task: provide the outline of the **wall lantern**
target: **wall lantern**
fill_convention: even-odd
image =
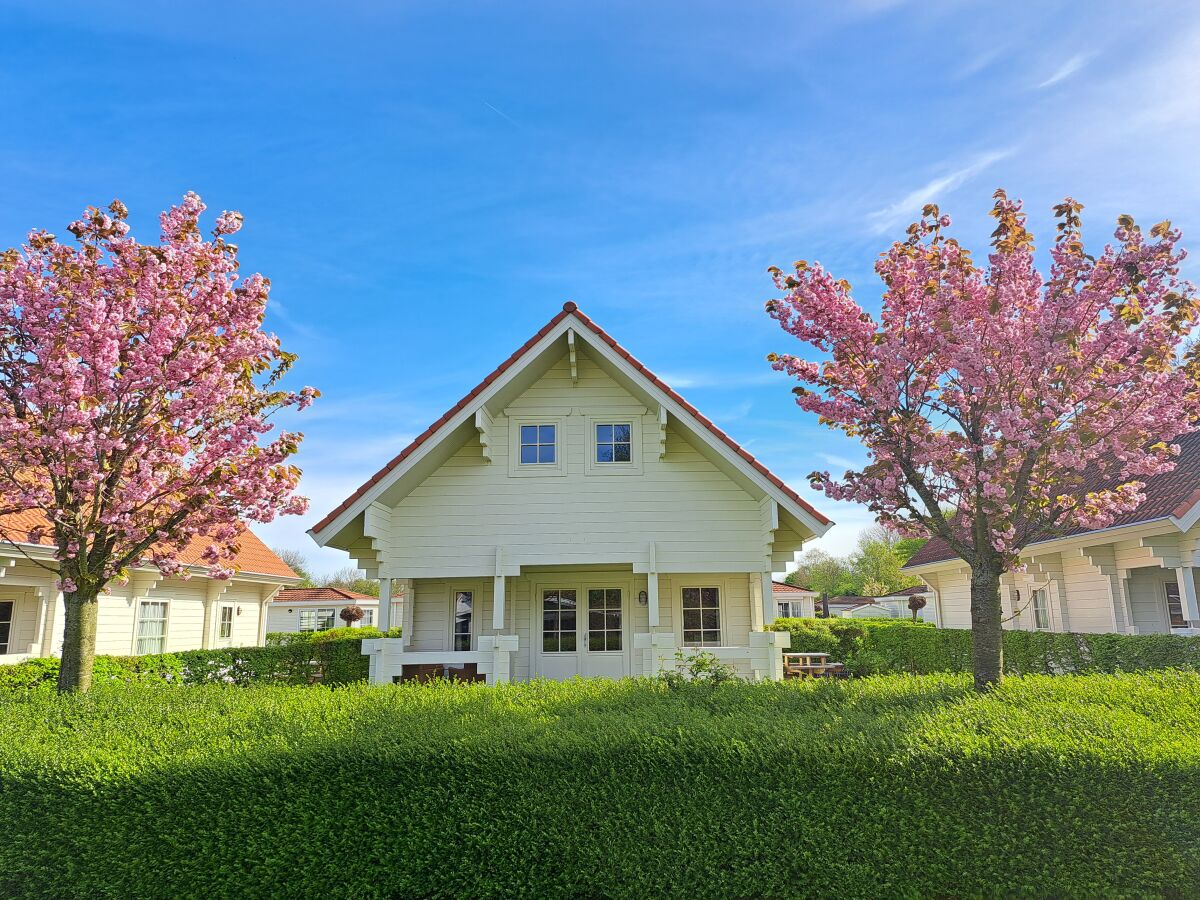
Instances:
[[[639,592],[638,597],[637,595],[638,604],[642,606],[648,606],[648,593],[644,590]]]
[[[236,615],[238,616],[242,615],[242,608],[243,607],[240,606],[236,607]]]

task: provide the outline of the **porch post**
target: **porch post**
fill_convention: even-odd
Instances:
[[[495,553],[495,561],[496,565],[494,578],[493,595],[493,606],[492,627],[498,633],[504,632],[505,622],[505,584],[506,580],[502,570],[502,549],[497,547]]]
[[[39,599],[38,610],[34,633],[34,645],[30,649],[33,654],[39,656],[43,655],[43,645],[45,641],[45,631],[51,590],[46,588],[36,588],[36,593]]]
[[[1190,627],[1200,627],[1200,604],[1198,604],[1197,594],[1192,566],[1180,566],[1175,569],[1184,614],[1189,623]]]
[[[212,613],[215,599],[210,594],[206,594],[203,604],[202,633],[201,638],[201,649],[207,649],[211,648],[212,624]]]
[[[660,626],[660,611],[659,588],[656,561],[656,551],[655,542],[651,541],[648,546],[647,592],[648,600],[648,623],[651,630]]]
[[[380,587],[378,608],[376,618],[376,626],[385,633],[390,629],[391,599],[391,578],[382,577],[378,579]]]
[[[776,606],[773,594],[773,584],[770,571],[766,571],[761,574],[761,598],[763,617],[763,627],[768,628],[773,624],[776,618]]]

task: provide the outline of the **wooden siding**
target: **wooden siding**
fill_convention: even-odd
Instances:
[[[656,541],[658,572],[763,571],[771,557],[788,560],[800,545],[796,535],[777,533],[775,547],[764,546],[761,504],[688,443],[674,428],[668,427],[666,459],[660,459],[657,411],[649,410],[580,351],[576,384],[565,356],[502,412],[492,411],[487,463],[478,437],[470,438],[444,463],[393,508],[389,532],[379,539],[386,548],[383,574],[395,577],[477,577],[494,575],[496,547],[503,547],[505,564],[527,568],[547,565],[645,562],[649,541]],[[513,419],[560,420],[561,473],[530,475],[510,465]],[[633,474],[590,465],[593,448],[590,424],[597,417],[638,423]]]

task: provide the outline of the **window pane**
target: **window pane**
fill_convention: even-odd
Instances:
[[[683,626],[685,630],[692,629],[698,630],[701,626],[701,611],[697,609],[685,609],[683,612]]]
[[[596,425],[596,439],[598,443],[611,443],[613,440],[613,425]]]
[[[605,613],[603,609],[598,609],[594,608],[589,611],[589,616],[588,620],[590,629],[603,629],[605,626]]]
[[[631,426],[628,424],[619,424],[612,426],[614,438],[613,439],[617,442],[629,443],[631,439]]]
[[[593,607],[598,607],[603,606],[605,595],[605,591],[602,589],[589,589],[588,596],[589,605]]]
[[[705,629],[719,629],[720,622],[719,619],[719,610],[715,609],[703,609],[701,615],[702,627]]]
[[[541,425],[539,428],[539,444],[555,444],[555,425]]]
[[[521,444],[536,444],[538,441],[538,427],[535,425],[522,425],[520,430]]]
[[[523,464],[533,464],[538,462],[538,449],[536,445],[531,444],[529,445],[522,445],[520,452],[520,462]]]
[[[560,630],[565,632],[569,631],[573,633],[576,628],[576,614],[573,608],[569,610],[565,610],[561,613],[560,624]]]
[[[701,588],[701,605],[705,607],[716,607],[718,604],[718,590],[715,588]]]
[[[601,630],[599,631],[589,631],[588,648],[593,651],[601,651],[605,650],[605,632]]]
[[[553,444],[543,444],[538,447],[538,462],[543,464],[550,463],[554,463],[555,459],[555,448]]]
[[[617,462],[631,462],[630,444],[616,444],[613,448],[613,460]]]
[[[559,652],[559,637],[557,633],[548,633],[543,635],[543,652]]]
[[[559,592],[560,601],[564,609],[569,608],[573,610],[576,605],[577,596],[575,590],[564,590]]]
[[[694,644],[699,643],[701,639],[701,632],[697,630],[684,630],[684,639],[685,643]]]
[[[596,450],[596,458],[598,463],[606,463],[614,461],[614,449],[612,444],[598,444]]]
[[[561,647],[562,652],[574,652],[576,649],[576,635],[574,630],[568,631],[563,630],[560,637]]]
[[[610,609],[602,614],[604,616],[605,626],[608,630],[613,630],[620,631],[621,627],[621,611],[618,609]]]
[[[1181,602],[1178,582],[1168,582],[1165,586],[1168,608],[1169,619],[1171,627],[1187,627],[1187,621],[1184,615]]]
[[[684,606],[699,606],[700,588],[684,588],[682,592]]]
[[[620,607],[621,594],[620,589],[607,589],[607,599],[609,607]]]
[[[543,632],[556,631],[558,627],[558,613],[553,611],[545,611],[543,614]]]

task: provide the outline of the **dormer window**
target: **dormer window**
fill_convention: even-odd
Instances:
[[[596,423],[595,428],[595,460],[597,464],[626,463],[632,462],[632,448],[631,437],[632,427],[630,423]]]
[[[555,465],[557,461],[557,426],[553,424],[520,425],[520,464],[525,465]]]

